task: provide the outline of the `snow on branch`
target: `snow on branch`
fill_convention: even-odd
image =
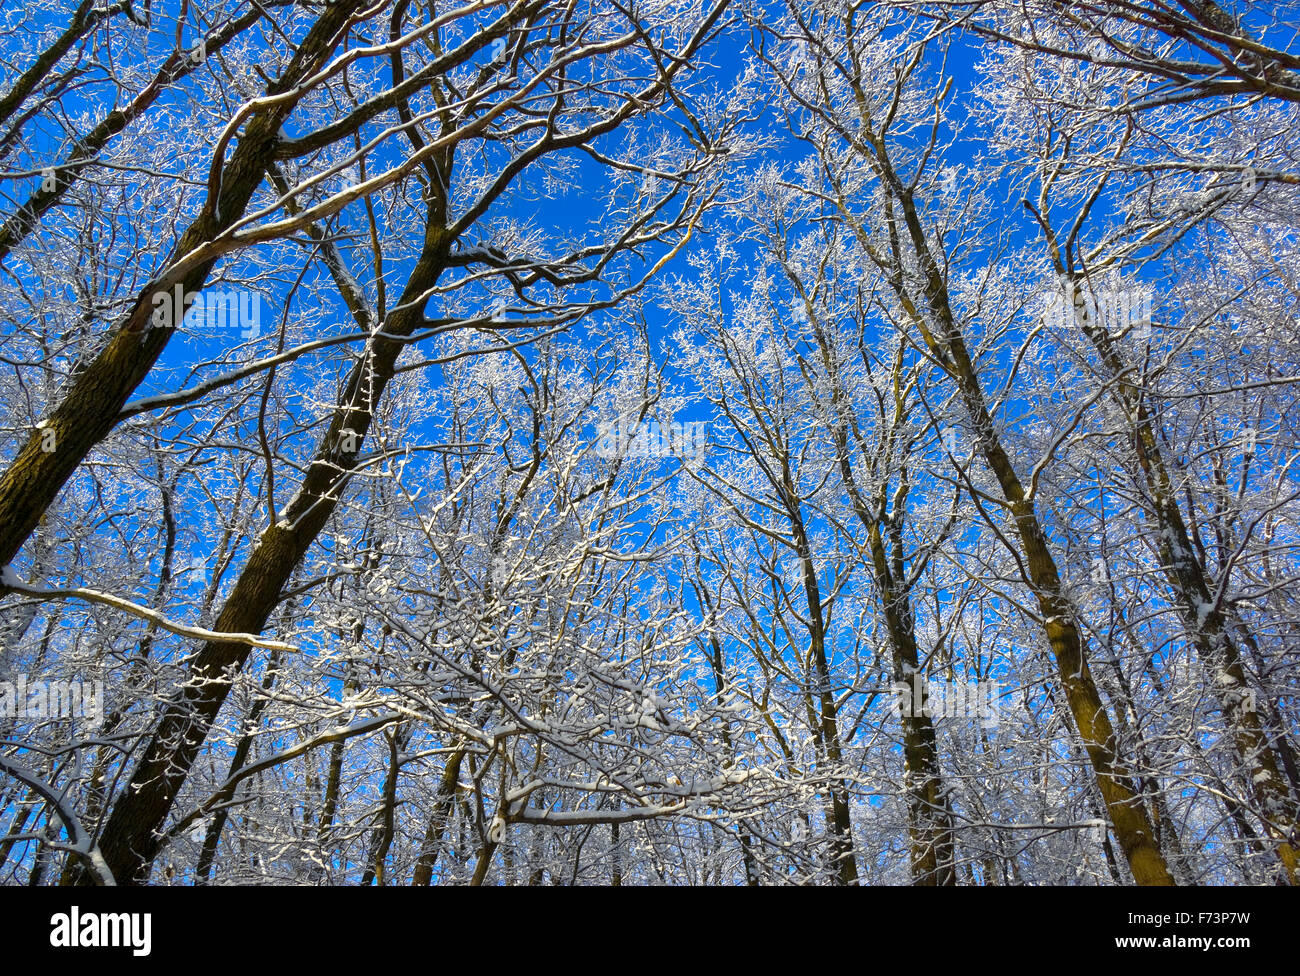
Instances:
[[[148,621],[163,629],[179,636],[205,641],[238,643],[292,653],[299,652],[298,646],[264,638],[254,634],[214,631],[172,621],[159,612],[114,595],[86,588],[49,589],[25,584],[10,567],[6,565],[0,572],[4,586],[13,591],[48,600],[77,599],[118,609]]]
[[[49,802],[65,826],[71,842],[67,849],[84,861],[97,884],[105,886],[115,886],[116,882],[98,847],[73,810],[67,803],[64,796],[26,766],[10,758],[0,755],[0,770],[22,783]]]

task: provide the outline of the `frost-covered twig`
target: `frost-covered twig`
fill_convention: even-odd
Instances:
[[[194,821],[206,816],[230,801],[238,784],[246,778],[304,754],[322,745],[343,741],[356,736],[368,734],[383,728],[406,717],[402,712],[389,712],[381,715],[365,719],[324,732],[312,738],[247,765],[234,772],[207,801],[189,813],[179,818],[167,832],[170,837],[181,833]]]

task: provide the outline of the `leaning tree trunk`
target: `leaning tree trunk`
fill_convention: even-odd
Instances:
[[[1116,381],[1116,396],[1132,424],[1131,437],[1134,453],[1152,502],[1148,514],[1152,521],[1165,574],[1186,629],[1208,671],[1208,682],[1219,702],[1239,760],[1289,884],[1300,883],[1300,850],[1295,839],[1300,825],[1300,809],[1281,771],[1248,682],[1239,650],[1228,629],[1227,613],[1214,599],[1209,572],[1197,556],[1177,501],[1176,491],[1156,435],[1154,423],[1142,399],[1140,390],[1125,378],[1126,370],[1107,332],[1096,325],[1085,323],[1084,329]]]
[[[344,0],[328,6],[301,43],[281,78],[268,87],[267,105],[250,116],[229,162],[220,169],[219,188],[175,246],[178,257],[139,296],[100,354],[78,374],[62,403],[36,428],[0,480],[0,566],[13,560],[63,486],[90,451],[116,426],[122,406],[153,366],[177,328],[183,309],[174,309],[165,323],[155,324],[155,294],[171,295],[178,284],[186,297],[202,289],[217,258],[191,262],[189,257],[239,220],[262,180],[279,144],[281,128],[306,90],[300,83],[317,72],[340,41],[360,0]]]
[[[261,536],[213,628],[220,632],[257,633],[263,629],[289,578],[336,507],[373,418],[373,412],[395,370],[396,360],[408,336],[424,321],[422,297],[436,281],[446,262],[451,237],[442,226],[443,202],[432,200],[424,247],[384,333],[373,340],[368,354],[355,363],[332,421],[298,491],[277,524],[268,527]],[[138,766],[107,821],[100,846],[107,864],[120,883],[143,883],[158,849],[158,833],[231,687],[230,674],[241,670],[252,648],[244,643],[208,641],[192,661],[190,678],[167,708]],[[83,870],[76,882],[90,881]]]
[[[879,153],[892,196],[888,205],[898,202],[912,250],[919,261],[926,303],[936,329],[932,332],[905,288],[902,261],[897,262],[893,287],[930,348],[958,387],[958,395],[974,426],[979,450],[999,485],[1020,542],[1021,564],[1037,603],[1067,703],[1087,753],[1114,830],[1137,885],[1173,886],[1175,882],[1156,841],[1154,829],[1145,813],[1142,798],[1118,753],[1118,742],[1110,716],[1090,668],[1076,610],[1063,591],[1059,571],[1033,502],[1005,451],[988,410],[979,378],[952,310],[946,285],[918,216],[911,193],[885,160],[882,147]]]

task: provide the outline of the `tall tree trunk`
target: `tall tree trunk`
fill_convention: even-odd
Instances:
[[[413,877],[412,884],[416,886],[428,886],[431,882],[433,873],[441,849],[443,837],[457,796],[460,766],[466,754],[465,748],[459,748],[448,757],[440,780],[433,811],[430,817]]]
[[[950,886],[956,884],[954,841],[952,830],[951,812],[939,767],[936,732],[932,717],[909,708],[902,715],[906,791],[908,803],[913,884],[928,886]],[[870,510],[855,481],[848,454],[847,433],[841,428],[837,435],[841,472],[855,510],[868,533],[873,578],[883,609],[895,680],[910,679],[921,674],[910,591],[906,588],[901,518],[890,520],[890,553],[880,530],[881,519]],[[883,483],[875,502],[881,506],[888,485]]]
[[[710,662],[715,684],[715,699],[720,706],[725,706],[727,697],[727,681],[723,648],[714,630],[710,632],[708,644],[711,651]],[[747,886],[761,886],[760,876],[752,848],[752,835],[748,828],[742,824],[739,828],[739,836]],[[695,561],[697,582],[695,589],[708,621],[714,621],[715,607],[701,576],[701,558],[697,551]],[[729,755],[735,755],[730,726],[724,723],[720,732],[724,747]],[[617,831],[617,822],[613,826]]]
[[[796,552],[799,559],[807,604],[810,641],[808,656],[812,664],[811,675],[816,684],[814,695],[817,706],[812,728],[814,739],[828,768],[830,778],[829,793],[828,826],[831,833],[831,854],[837,882],[844,885],[856,884],[858,876],[853,840],[848,790],[843,781],[843,754],[837,710],[825,645],[825,620],[811,548],[795,494],[793,479],[787,458],[782,458],[785,502],[793,533]]]
[[[262,684],[263,695],[258,697],[251,706],[245,725],[245,731],[238,742],[231,761],[227,778],[227,782],[246,764],[262,714],[267,703],[278,672],[278,651],[273,651],[268,661]],[[221,836],[228,818],[228,808],[222,807],[215,811],[207,829],[195,871],[196,884],[207,885]]]
[[[395,810],[397,798],[397,787],[400,770],[400,753],[409,735],[409,729],[405,732],[398,730],[387,734],[390,755],[389,768],[384,787],[379,827],[375,833],[366,869],[361,880],[361,886],[368,886],[377,880],[380,887],[387,883],[385,864],[395,831]]]

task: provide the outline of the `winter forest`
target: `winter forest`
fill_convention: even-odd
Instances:
[[[1300,3],[1189,0],[24,0],[0,9],[0,884],[9,885],[1295,885],[1300,866]]]

